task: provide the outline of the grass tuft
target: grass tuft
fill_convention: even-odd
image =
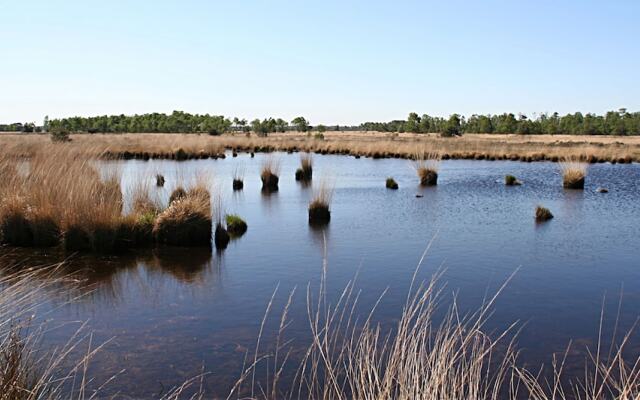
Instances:
[[[248,227],[246,223],[240,216],[234,214],[226,215],[225,220],[228,233],[233,237],[239,237],[243,235],[247,231]]]
[[[567,189],[584,189],[585,178],[587,173],[587,164],[574,160],[566,160],[559,163],[562,171],[563,179],[563,187]]]
[[[266,192],[274,192],[278,190],[279,177],[280,165],[279,160],[272,157],[267,157],[262,165],[260,177],[262,182],[262,190]]]
[[[295,173],[295,177],[296,181],[300,181],[307,182],[312,180],[313,170],[313,159],[311,153],[307,153],[300,156],[301,163],[301,167],[297,169]]]
[[[543,222],[551,219],[554,218],[554,217],[550,210],[546,208],[541,206],[537,206],[535,212],[535,218],[537,222]]]
[[[418,176],[422,186],[432,186],[437,185],[439,165],[442,156],[437,152],[416,151],[413,157],[414,161],[414,167]]]
[[[330,206],[333,194],[333,189],[329,187],[327,183],[323,181],[316,190],[312,199],[308,207],[309,223],[313,225],[321,225],[329,223],[331,217]]]
[[[386,180],[386,188],[388,189],[397,190],[399,187],[398,183],[392,177],[388,177]]]

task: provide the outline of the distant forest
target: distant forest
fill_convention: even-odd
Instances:
[[[230,119],[223,116],[204,114],[191,114],[176,110],[172,114],[154,113],[128,116],[120,115],[89,117],[75,117],[49,120],[47,116],[41,126],[31,123],[19,123],[0,125],[0,131],[15,131],[30,132],[55,131],[101,133],[122,133],[126,132],[153,133],[205,133],[216,135],[228,132],[254,132],[263,137],[270,133],[291,131],[306,132],[314,131],[322,133],[327,130],[429,133],[439,133],[444,136],[455,136],[467,133],[532,134],[575,134],[598,135],[640,135],[640,112],[629,112],[625,109],[608,112],[604,115],[575,113],[561,116],[557,113],[537,115],[534,119],[522,114],[507,113],[496,115],[472,115],[467,118],[456,113],[447,118],[410,113],[406,120],[397,120],[386,122],[366,122],[356,126],[323,125],[311,126],[304,117],[298,117],[289,122],[279,118],[256,119],[250,122],[236,118]]]

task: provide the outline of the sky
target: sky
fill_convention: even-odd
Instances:
[[[182,111],[248,118],[280,117],[289,120],[302,114],[313,124],[355,124],[405,118],[409,112],[441,116],[502,113],[581,112],[603,113],[623,107],[640,112],[640,0],[607,0],[363,1],[332,0],[312,1],[265,0],[193,1],[0,0],[0,122],[42,122],[44,116],[59,117]]]

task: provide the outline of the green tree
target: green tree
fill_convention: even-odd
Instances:
[[[304,117],[300,116],[295,118],[291,121],[291,124],[295,127],[298,132],[306,132],[310,130],[310,127],[308,122]]]

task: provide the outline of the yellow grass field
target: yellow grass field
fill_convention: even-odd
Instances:
[[[507,159],[531,161],[549,160],[556,161],[569,158],[593,162],[604,161],[623,162],[640,161],[640,136],[538,135],[467,134],[457,138],[442,138],[435,134],[425,134],[365,132],[324,132],[324,139],[315,139],[313,135],[301,133],[286,133],[272,134],[263,139],[252,134],[248,137],[242,133],[230,133],[217,137],[204,134],[145,134],[141,133],[115,134],[71,134],[72,142],[61,144],[83,153],[94,153],[98,155],[108,152],[115,156],[128,155],[134,158],[171,158],[180,148],[188,158],[220,154],[226,149],[235,149],[239,151],[310,151],[333,154],[346,154],[377,157],[409,157],[417,151],[439,152],[443,158],[482,159]],[[0,135],[0,147],[5,154],[28,157],[44,146],[53,145],[47,134],[26,134],[6,133]]]

